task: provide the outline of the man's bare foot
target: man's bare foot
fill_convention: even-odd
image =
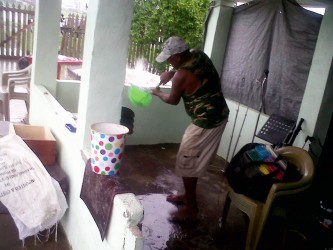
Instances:
[[[198,210],[196,207],[184,206],[175,211],[170,213],[170,215],[168,219],[171,222],[179,222],[192,221],[197,220]]]
[[[166,199],[168,202],[180,204],[186,204],[186,199],[185,195],[179,195],[171,194],[169,195],[168,195]]]

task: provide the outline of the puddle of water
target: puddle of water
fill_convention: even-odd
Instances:
[[[176,209],[174,205],[166,201],[166,194],[149,194],[147,195],[141,195],[137,196],[138,200],[140,201],[144,208],[144,218],[142,224],[142,230],[144,238],[145,243],[144,244],[146,250],[159,249],[165,249],[167,246],[167,242],[170,238],[171,234],[172,238],[180,236],[182,232],[177,229],[177,225],[173,224],[168,221],[168,217],[170,212]]]

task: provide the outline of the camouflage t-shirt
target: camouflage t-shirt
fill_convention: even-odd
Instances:
[[[201,83],[201,86],[194,94],[190,95],[183,94],[182,96],[187,114],[191,117],[193,124],[203,128],[213,128],[219,126],[223,120],[227,118],[229,114],[229,110],[221,89],[220,80],[219,76],[209,57],[203,51],[191,51],[192,55],[191,60],[182,65],[179,69],[190,71],[198,77]]]

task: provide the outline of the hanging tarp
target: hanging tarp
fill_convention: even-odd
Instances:
[[[269,115],[277,114],[290,119],[297,119],[312,61],[321,22],[322,16],[303,8],[295,0],[263,0],[259,1],[253,1],[235,8],[234,10],[230,32],[221,78],[222,89],[226,98],[242,103],[258,111],[263,99],[263,112]],[[262,85],[266,70],[269,72],[266,83]],[[264,98],[260,97],[262,93]]]

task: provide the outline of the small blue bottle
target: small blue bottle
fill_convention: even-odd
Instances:
[[[270,157],[271,156],[269,152],[266,149],[264,145],[259,145],[255,147],[255,149],[259,157],[263,160],[264,160]]]

